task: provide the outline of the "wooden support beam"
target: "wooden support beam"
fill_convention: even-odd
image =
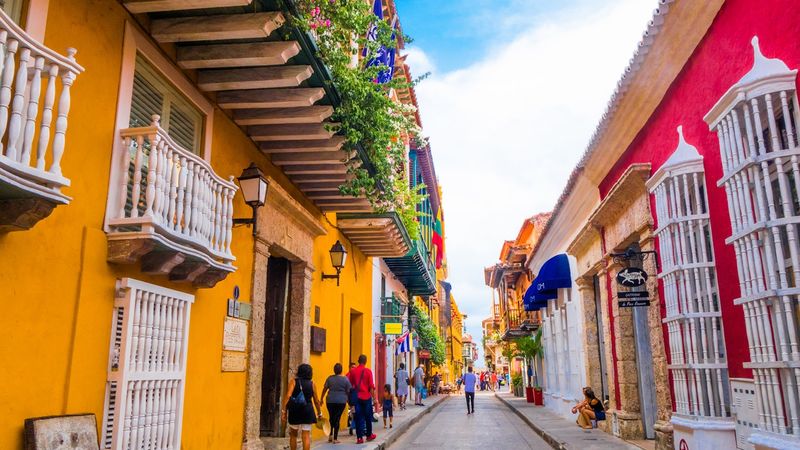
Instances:
[[[253,0],[123,0],[123,4],[130,13],[137,14],[155,12],[178,11],[197,9],[217,8],[239,6],[248,6]]]
[[[324,88],[279,88],[277,89],[267,89],[245,90],[223,91],[217,94],[217,103],[222,109],[272,108],[303,107],[311,106],[324,97]]]
[[[268,125],[247,126],[247,133],[255,142],[266,141],[308,140],[328,139],[333,135],[339,124],[335,123],[325,122],[324,123],[306,124]]]
[[[313,174],[318,174],[322,175],[329,174],[342,174],[347,173],[348,167],[343,164],[305,164],[301,165],[291,165],[283,166],[283,170],[285,174],[290,175]]]
[[[272,155],[271,159],[273,164],[280,166],[299,164],[334,164],[339,163],[344,164],[347,157],[343,152],[335,151],[326,151],[324,152],[313,152],[291,153],[281,153]]]
[[[279,153],[312,152],[327,151],[333,151],[340,150],[344,143],[345,139],[343,136],[335,136],[329,139],[300,141],[284,141],[262,142],[260,145],[261,151],[272,154]]]
[[[294,108],[260,109],[252,109],[234,110],[233,116],[236,123],[240,125],[264,125],[287,124],[320,123],[329,117],[333,114],[333,106],[314,106]]]
[[[298,184],[298,188],[304,192],[313,192],[334,190],[339,188],[342,184],[346,183],[346,179],[341,181],[317,182],[306,183],[302,183]]]
[[[199,16],[159,19],[152,21],[150,31],[151,36],[158,42],[162,43],[171,42],[186,42],[265,38],[286,22],[281,12],[264,12],[257,13]]]
[[[350,174],[331,174],[317,175],[298,174],[290,176],[290,180],[300,188],[301,190],[305,184],[312,182],[332,182],[341,184],[345,184],[354,175]]]
[[[184,69],[198,69],[259,66],[283,65],[291,58],[299,53],[300,45],[294,41],[275,41],[271,42],[239,43],[206,45],[178,46],[177,51],[177,64]]]
[[[317,205],[321,211],[326,212],[372,212],[373,208],[369,205],[359,205]]]
[[[295,87],[313,75],[312,67],[305,65],[296,66],[277,66],[229,69],[201,70],[198,74],[198,87],[204,91],[218,91],[248,89],[261,89]]]

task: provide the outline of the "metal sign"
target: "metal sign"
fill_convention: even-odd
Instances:
[[[625,292],[618,292],[617,294],[619,299],[618,304],[619,307],[627,307],[650,306],[649,292],[645,291],[627,291]]]
[[[632,267],[628,267],[619,271],[616,277],[616,280],[619,285],[627,287],[638,287],[643,285],[647,282],[648,274],[643,269]]]
[[[418,353],[418,357],[421,359],[430,359],[430,351],[426,350],[420,350]]]

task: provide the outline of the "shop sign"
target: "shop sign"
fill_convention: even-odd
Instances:
[[[647,282],[648,274],[643,269],[632,267],[628,267],[619,271],[616,277],[616,280],[619,285],[626,287],[638,287],[643,285]]]
[[[430,359],[430,351],[426,350],[420,350],[418,353],[418,357],[421,359]]]
[[[618,307],[627,307],[650,306],[649,291],[627,291],[625,292],[617,292],[618,300]]]
[[[402,323],[384,323],[384,334],[387,335],[398,335],[402,334]]]
[[[222,351],[222,357],[221,370],[224,372],[244,372],[246,369],[246,353],[240,352]]]

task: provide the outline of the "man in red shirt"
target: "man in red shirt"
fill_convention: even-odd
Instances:
[[[372,431],[373,407],[377,407],[377,398],[375,395],[375,386],[372,371],[366,367],[367,357],[361,354],[358,359],[359,365],[348,373],[348,378],[353,388],[357,392],[356,413],[356,422],[357,444],[362,444],[365,436],[368,442],[376,439],[376,435]]]

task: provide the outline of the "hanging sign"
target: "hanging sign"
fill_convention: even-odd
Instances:
[[[649,291],[627,291],[625,292],[617,292],[618,300],[618,307],[627,307],[650,306]]]
[[[418,357],[421,359],[430,359],[430,351],[426,350],[420,350],[418,353]]]
[[[402,323],[384,323],[384,334],[387,335],[398,335],[402,334],[402,327],[403,329]]]
[[[616,277],[616,280],[619,285],[627,287],[638,287],[643,285],[647,282],[648,274],[643,269],[632,267],[628,267],[619,271]]]

